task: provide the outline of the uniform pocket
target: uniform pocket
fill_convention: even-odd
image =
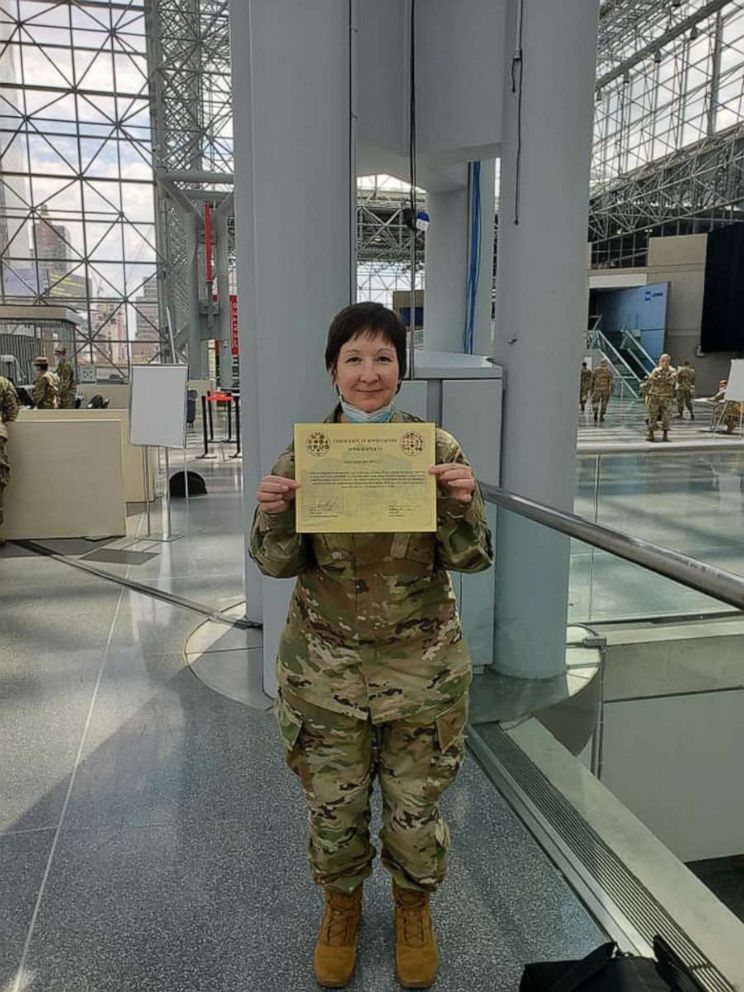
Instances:
[[[426,784],[425,794],[429,801],[436,803],[443,792],[454,780],[464,759],[465,743],[464,731],[467,721],[469,706],[469,698],[466,692],[459,700],[435,720],[435,739]]]
[[[465,693],[453,705],[436,719],[437,733],[440,748],[442,752],[446,752],[454,741],[464,736],[464,732],[467,721],[469,709],[469,695]]]
[[[292,751],[302,730],[303,720],[302,716],[293,709],[289,705],[279,693],[274,701],[273,708],[274,715],[285,747],[288,753]]]

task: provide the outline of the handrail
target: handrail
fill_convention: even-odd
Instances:
[[[647,375],[656,367],[656,362],[643,346],[639,339],[633,336],[633,332],[624,327],[622,330],[621,347],[634,354],[639,361]]]
[[[744,578],[735,574],[698,561],[666,548],[590,522],[583,518],[548,506],[485,483],[479,483],[484,497],[497,506],[619,557],[744,611]]]

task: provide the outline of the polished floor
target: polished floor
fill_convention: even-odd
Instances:
[[[316,988],[308,965],[321,905],[305,864],[305,815],[297,782],[285,767],[270,713],[253,711],[206,688],[184,661],[183,646],[202,616],[10,545],[0,551],[0,742],[0,991],[5,992],[236,992],[240,990],[308,990]],[[438,987],[449,992],[514,989],[525,961],[585,954],[604,937],[471,757],[444,803],[455,837],[450,874],[434,905],[444,960]],[[96,566],[222,610],[242,596],[243,551],[235,461],[221,460],[200,465],[210,490],[205,498],[174,502],[173,527],[184,535],[168,545],[143,542],[128,546],[144,553],[125,564],[100,560],[101,544],[46,542],[75,559],[91,555]],[[386,990],[397,987],[392,974],[392,919],[388,882],[380,869],[366,887],[360,959],[352,990]],[[129,542],[143,529],[144,517],[131,517]],[[128,542],[109,542],[114,552]]]

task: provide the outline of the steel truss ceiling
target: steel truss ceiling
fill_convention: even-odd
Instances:
[[[647,3],[607,0],[601,7],[596,97],[590,223],[593,263],[602,266],[632,266],[645,264],[648,236],[705,232],[718,225],[741,219],[744,196],[744,8],[743,0],[715,0],[692,2],[685,0],[653,0]]]

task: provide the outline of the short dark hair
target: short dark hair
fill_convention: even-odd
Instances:
[[[329,328],[325,353],[325,363],[328,371],[335,369],[342,346],[358,334],[363,333],[382,337],[393,346],[396,352],[399,368],[399,375],[401,379],[405,377],[407,366],[407,329],[397,314],[379,303],[365,302],[350,305],[338,312],[333,319]]]

